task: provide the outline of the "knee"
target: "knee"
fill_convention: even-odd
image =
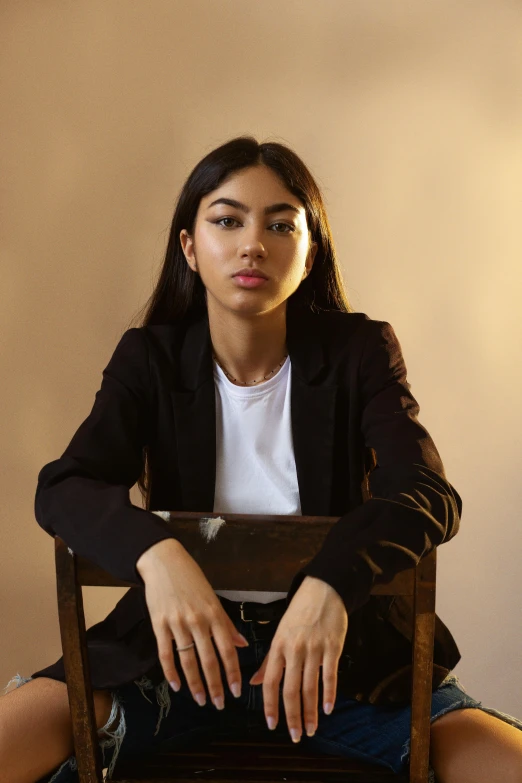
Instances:
[[[111,717],[111,714],[113,710],[113,696],[111,692],[106,690],[94,690],[93,693],[94,706],[95,710],[96,725],[98,732],[104,731],[109,732],[115,725],[118,717],[114,715],[110,725],[107,725]]]

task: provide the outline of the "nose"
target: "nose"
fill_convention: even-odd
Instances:
[[[265,247],[259,236],[258,232],[254,228],[249,235],[244,237],[241,249],[241,256],[245,255],[260,258],[266,257],[267,252]]]

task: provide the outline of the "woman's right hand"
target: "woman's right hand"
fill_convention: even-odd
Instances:
[[[165,677],[174,690],[179,690],[181,683],[174,661],[172,639],[177,647],[185,647],[194,641],[196,645],[178,652],[188,685],[195,700],[202,706],[206,701],[205,689],[201,677],[196,655],[197,649],[211,698],[218,709],[223,709],[224,696],[218,660],[212,641],[213,637],[224,665],[229,686],[234,696],[239,697],[241,690],[241,675],[236,646],[248,646],[247,640],[238,632],[200,567],[180,542],[175,539],[167,539],[159,542],[144,552],[136,563],[136,567],[145,584],[145,596],[153,628],[157,641],[159,658]]]

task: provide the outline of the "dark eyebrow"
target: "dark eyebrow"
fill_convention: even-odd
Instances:
[[[299,214],[299,209],[289,203],[281,202],[269,206],[265,208],[264,213],[267,215],[281,211],[290,210],[298,214]],[[250,209],[242,203],[236,200],[222,197],[212,202],[208,207],[209,208],[220,203],[234,207],[247,213],[249,213]]]

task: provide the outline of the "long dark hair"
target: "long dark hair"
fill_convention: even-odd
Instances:
[[[192,236],[195,220],[201,199],[219,187],[223,181],[235,172],[245,168],[262,164],[272,169],[289,191],[301,201],[304,206],[311,241],[318,245],[311,272],[287,300],[287,308],[306,307],[316,312],[333,310],[353,312],[346,293],[321,192],[312,175],[298,155],[285,145],[274,142],[258,143],[254,136],[244,135],[231,140],[208,153],[194,168],[183,185],[177,201],[164,260],[152,295],[130,323],[128,327],[171,323],[202,313],[206,308],[205,289],[200,276],[188,266],[179,237],[183,228]],[[148,448],[144,447],[144,469],[138,485],[148,509],[150,498],[150,480],[148,468]]]

